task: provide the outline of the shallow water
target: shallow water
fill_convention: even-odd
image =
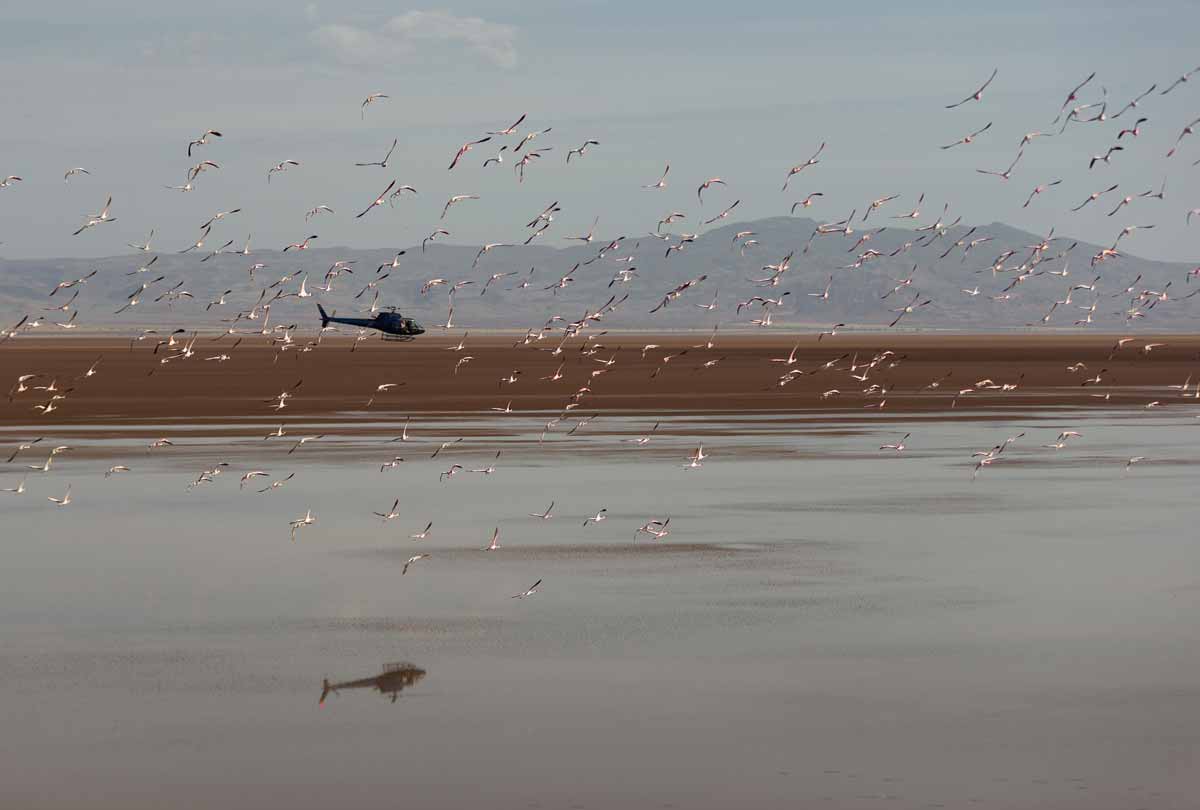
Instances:
[[[1194,533],[1196,419],[1184,408],[1012,414],[813,417],[600,417],[568,438],[569,421],[538,438],[551,414],[412,418],[410,442],[388,443],[404,422],[365,423],[287,453],[293,442],[245,429],[114,426],[59,434],[0,468],[0,488],[26,477],[26,494],[0,493],[5,565],[0,566],[1,805],[28,807],[460,806],[481,800],[498,807],[873,807],[1195,807],[1200,715],[1200,547]],[[321,698],[322,682],[370,678],[402,660],[427,672],[396,695],[349,687]],[[1024,430],[1027,434],[972,482],[972,455]],[[670,534],[658,541],[633,534],[647,519],[671,517]],[[71,444],[46,474],[27,471],[57,443]],[[289,541],[288,522],[311,508],[317,521]],[[1061,450],[1041,449],[1066,428],[1084,433]],[[210,483],[187,486],[219,460],[230,464]],[[699,441],[710,455],[701,469],[683,469]],[[332,428],[328,422],[286,428],[295,438]],[[912,431],[902,455],[875,449]],[[147,451],[148,437],[175,436],[177,446]],[[70,484],[74,503],[64,509],[47,502]],[[276,492],[256,491],[292,471],[297,476]],[[253,468],[272,472],[239,488],[239,476]],[[645,447],[630,442],[658,421],[662,424]],[[580,523],[604,506],[609,519],[585,528]],[[377,519],[399,496],[399,519]],[[498,525],[501,549],[482,552]],[[541,579],[530,599],[509,598]],[[430,460],[440,442],[466,438]],[[551,520],[529,518],[555,501]],[[33,433],[6,430],[5,445]],[[451,463],[467,469],[439,483]],[[401,576],[406,558],[429,553]],[[134,469],[103,478],[112,463]],[[409,540],[432,519],[429,538]],[[407,461],[381,473],[394,454]]]

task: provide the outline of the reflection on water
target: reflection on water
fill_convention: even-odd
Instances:
[[[381,674],[375,676],[354,680],[332,683],[327,679],[323,680],[319,705],[323,705],[330,694],[337,694],[342,690],[365,689],[373,689],[389,697],[394,704],[403,690],[413,686],[425,677],[426,671],[410,663],[400,662],[385,665]]]
[[[177,433],[166,426],[46,437],[43,445],[69,444],[46,473],[0,463],[0,718],[0,807],[134,809],[176,806],[380,807],[402,782],[413,807],[459,808],[485,798],[502,807],[727,808],[921,806],[966,807],[1193,808],[1200,702],[1200,559],[1194,477],[1200,423],[1184,410],[1045,410],[1027,414],[905,415],[601,416],[573,435],[565,422],[541,440],[545,419],[414,416],[403,442],[404,421],[342,426],[289,421],[287,436],[330,434],[289,453],[295,441],[264,439],[276,423]],[[973,453],[1025,432],[972,482]],[[669,537],[633,540],[634,530],[651,519],[671,520]],[[317,522],[291,544],[287,523],[310,508]],[[253,484],[292,478],[275,490],[240,482],[253,469],[270,473]],[[335,711],[311,712],[317,677]],[[1058,450],[1043,448],[1065,429],[1084,434]],[[420,684],[402,712],[379,706]],[[223,462],[226,472],[190,489],[199,472]],[[0,435],[0,446],[42,434],[32,428]],[[433,559],[401,576],[405,560],[422,552]],[[904,453],[876,449],[911,431]],[[543,577],[536,599],[509,598]],[[684,469],[701,442],[706,456],[700,469]],[[504,539],[498,551],[483,551],[497,525]],[[69,508],[47,502],[73,484]],[[381,474],[379,464],[398,454],[408,460]],[[146,444],[163,435],[178,441],[150,452]],[[447,482],[438,476],[453,463],[466,469]],[[471,762],[471,780],[446,763]],[[531,518],[555,500],[552,519]],[[658,422],[647,445],[631,443]]]

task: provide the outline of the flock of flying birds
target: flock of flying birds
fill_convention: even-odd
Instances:
[[[1111,113],[1107,93],[1093,73],[1069,89],[1048,128],[1024,133],[1009,164],[1002,169],[977,168],[976,173],[1009,182],[1029,149],[1040,139],[1064,138],[1081,127],[1110,127],[1113,144],[1085,161],[1090,170],[1126,158],[1150,120],[1141,114],[1149,99],[1161,99],[1189,82],[1198,67],[1159,88],[1157,82]],[[817,238],[840,238],[848,242],[853,261],[841,269],[856,270],[875,260],[945,244],[940,260],[960,250],[963,259],[993,239],[972,227],[956,239],[948,237],[962,217],[951,218],[948,202],[935,221],[913,229],[913,238],[885,254],[871,244],[888,226],[867,227],[873,215],[908,224],[921,220],[924,193],[909,206],[898,202],[900,194],[885,194],[853,209],[847,217],[817,224],[800,252],[804,256]],[[462,173],[475,150],[495,150],[482,161],[482,169],[511,162],[518,182],[553,153],[554,145],[536,145],[554,128],[524,129],[525,114],[508,125],[467,141],[454,151],[446,171]],[[268,327],[273,302],[332,293],[335,278],[364,273],[355,260],[337,260],[329,267],[320,285],[291,272],[262,287],[254,304],[234,315],[228,334],[277,335],[291,326]],[[1031,278],[1048,275],[1065,279],[1076,242],[1060,247],[1052,230],[1024,254],[1011,249],[999,253],[982,271],[1009,282],[990,299],[996,302],[1012,301],[1014,290]],[[597,242],[598,216],[587,233],[563,238],[583,246],[599,245],[596,253],[544,286],[533,281],[534,268],[512,290],[540,289],[557,295],[600,261],[614,264],[608,287],[626,287],[639,277],[635,262],[642,243],[623,237]],[[156,271],[152,228],[144,241],[128,245],[151,258],[128,273],[137,283],[114,314],[128,313],[148,301],[169,305],[195,300],[185,276],[173,282]],[[1079,309],[1074,325],[1090,325],[1098,313],[1096,299],[1085,307],[1073,304],[1074,293],[1096,293],[1104,263],[1121,256],[1121,241],[1157,226],[1154,222],[1116,227],[1113,243],[1087,258],[1095,277],[1089,282],[1069,285],[1062,298],[1050,301],[1041,321],[1047,325],[1059,310]],[[769,327],[791,290],[780,291],[797,252],[791,249],[776,263],[762,265],[763,277],[746,280],[767,294],[753,294],[737,304],[737,317],[746,310],[750,326]],[[662,241],[665,258],[686,251],[706,227],[725,222],[743,201],[737,197],[711,216],[697,214],[695,232],[671,233],[669,227],[690,217],[683,211],[668,211],[644,237]],[[199,255],[201,264],[221,255],[251,256],[251,240],[213,239],[213,230],[242,213],[241,207],[216,212],[200,225],[198,238],[175,253]],[[1120,185],[1097,182],[1069,212],[1078,212],[1093,204],[1111,206],[1106,215],[1113,218],[1145,199],[1166,200],[1166,178],[1142,190],[1121,194]],[[59,282],[52,293],[74,289],[70,301],[57,300],[44,311],[63,314],[65,321],[29,315],[0,332],[0,342],[46,325],[78,329],[74,307],[80,289],[96,272]],[[491,252],[545,238],[563,207],[556,200],[532,215],[521,238],[482,244],[471,265],[474,271]],[[195,163],[186,170],[186,183],[165,187],[182,192],[194,191],[203,174],[222,170],[218,161],[198,157],[226,137],[220,130],[208,129],[187,144],[186,153]],[[918,263],[883,299],[896,295],[899,306],[888,308],[887,323],[893,327],[934,301],[919,292]],[[448,293],[448,313],[443,328],[454,328],[454,296],[467,286],[479,284],[480,295],[517,271],[493,273],[483,278],[429,278],[419,285],[422,297],[442,286]],[[1112,297],[1129,296],[1126,321],[1144,319],[1155,306],[1174,299],[1170,282],[1161,289],[1141,289],[1139,278]],[[367,312],[378,312],[382,283],[403,269],[405,249],[363,281],[356,302],[371,292]],[[421,251],[452,234],[444,225],[456,207],[482,198],[478,193],[461,193],[448,196],[435,226],[421,241]],[[393,178],[354,215],[357,220],[418,190]],[[786,169],[780,191],[786,193],[799,176],[810,177],[829,144],[821,142],[810,156]],[[98,212],[84,215],[74,235],[116,222],[111,195]],[[939,148],[946,150],[969,147],[990,133],[994,123],[989,121]],[[984,105],[984,95],[1000,74],[997,68],[978,89],[946,109]],[[1170,164],[1200,124],[1200,117],[1183,126],[1163,159]],[[664,292],[653,314],[708,278],[706,273]],[[704,207],[705,193],[730,186],[723,177],[701,179],[695,190],[698,207]],[[1022,209],[1065,181],[1047,178],[1031,187]],[[388,169],[399,143],[395,137],[379,160],[355,162],[354,166]],[[590,137],[566,152],[565,164],[580,160],[601,143]],[[752,230],[736,232],[731,245],[741,253],[760,246]],[[306,225],[337,214],[332,206],[320,202],[305,211]],[[282,253],[306,251],[320,238],[315,232],[282,247]],[[789,213],[814,207],[825,193],[813,190],[790,206]],[[265,181],[302,165],[290,157],[268,168]],[[672,167],[668,161],[661,175],[641,188],[658,192],[666,188]],[[205,312],[228,306],[233,290],[226,290],[204,305]],[[823,288],[803,294],[819,302],[831,300],[832,273]],[[364,119],[368,107],[390,98],[386,93],[371,93],[360,104]],[[66,169],[63,182],[92,173],[83,166]],[[245,267],[251,282],[268,264],[256,260]],[[0,190],[13,187],[24,179],[18,174],[0,179]],[[259,330],[238,330],[239,323],[263,319]],[[1183,211],[1187,225],[1200,216],[1200,207]],[[968,298],[983,294],[978,284],[960,290]],[[901,205],[908,209],[889,216],[885,207]],[[712,312],[719,307],[715,294],[711,304],[696,306]],[[1185,282],[1200,274],[1199,267],[1186,275]]]
[[[1129,157],[1149,120],[1142,109],[1188,83],[1200,66],[1159,87],[1156,83],[1111,113],[1107,92],[1091,74],[1070,88],[1047,129],[1027,132],[1020,140],[1012,161],[1002,169],[978,168],[977,173],[1010,182],[1025,155],[1042,138],[1065,138],[1081,127],[1106,127],[1113,130],[1112,144],[1103,153],[1082,159],[1091,171]],[[154,340],[152,371],[167,364],[199,359],[203,362],[226,363],[245,336],[266,336],[279,353],[315,351],[324,332],[338,327],[324,327],[312,340],[297,341],[295,324],[270,324],[271,305],[288,298],[304,299],[332,292],[335,280],[344,274],[355,275],[355,260],[337,260],[319,285],[289,274],[260,289],[257,300],[236,313],[221,338],[231,338],[231,348],[206,356],[197,349],[197,336],[181,328],[161,335],[157,330],[143,330],[131,343]],[[886,226],[866,228],[872,216],[883,217],[900,194],[884,194],[844,217],[817,225],[800,251],[804,256],[816,239],[845,239],[855,260],[845,268],[852,271],[886,255],[892,257],[941,242],[946,246],[941,259],[960,249],[964,257],[991,239],[972,228],[956,239],[947,236],[962,218],[950,219],[948,202],[934,222],[914,228],[912,240],[884,255],[869,244]],[[446,171],[462,173],[476,152],[488,151],[480,170],[511,164],[518,184],[551,156],[555,146],[543,145],[552,128],[524,129],[525,114],[507,126],[482,133],[454,150]],[[581,340],[580,355],[597,363],[582,387],[570,395],[561,416],[548,422],[543,437],[583,403],[594,382],[615,364],[617,356],[597,357],[602,348],[587,331],[629,300],[614,293],[603,305],[589,308],[576,320],[557,315],[527,332],[517,345],[530,345],[556,335],[560,337],[552,353],[562,355],[571,340]],[[1015,287],[1038,275],[1068,277],[1067,262],[1077,243],[1060,247],[1052,231],[1024,254],[1006,249],[987,266],[992,276],[1011,280],[992,300],[1009,300]],[[596,242],[597,216],[587,234],[565,237],[568,241],[595,248],[595,253],[540,290],[557,294],[594,265],[614,267],[609,288],[629,286],[638,276],[634,255],[641,241],[631,250],[626,237]],[[115,315],[128,312],[147,300],[172,304],[194,299],[183,278],[172,284],[154,269],[153,229],[143,242],[129,245],[150,258],[127,273],[137,283]],[[51,324],[64,329],[78,329],[76,302],[81,290],[98,271],[59,282],[50,292],[47,310],[66,320],[27,315],[0,333],[0,344]],[[736,305],[736,316],[746,310],[750,326],[772,327],[772,313],[791,292],[778,290],[790,271],[797,251],[791,250],[775,263],[763,265],[761,277],[747,280],[761,291]],[[846,371],[854,381],[866,384],[874,370],[893,367],[902,359],[885,350],[868,359],[838,357],[814,370],[799,369],[796,348],[786,357],[770,359],[785,372],[769,384],[783,387],[800,376],[825,371]],[[40,399],[33,407],[43,417],[59,409],[69,395],[102,369],[102,358],[91,365],[69,387],[34,371],[20,376],[10,392],[10,400],[27,393]],[[724,222],[742,202],[737,197],[710,216],[700,216],[695,233],[671,233],[666,229],[689,216],[673,210],[658,220],[646,238],[661,240],[666,257],[682,253],[699,238],[701,228]],[[200,264],[225,253],[251,256],[250,238],[239,249],[232,238],[214,247],[213,230],[243,212],[237,207],[216,213],[201,225],[197,240],[176,252],[196,255]],[[203,174],[222,170],[216,159],[200,159],[200,154],[215,154],[225,134],[210,128],[188,143],[185,152],[194,164],[187,169],[185,183],[166,187],[182,193],[194,191]],[[1098,182],[1071,211],[1109,200],[1111,218],[1144,199],[1166,200],[1166,180],[1143,191],[1118,195],[1119,185]],[[490,252],[519,244],[529,245],[547,234],[562,208],[556,200],[532,216],[521,239],[481,245],[470,268],[474,272]],[[516,272],[499,272],[480,278],[430,278],[420,285],[421,296],[440,286],[448,291],[448,316],[442,328],[454,328],[454,296],[468,286],[479,284],[480,295]],[[933,301],[919,292],[912,272],[880,297],[885,301],[895,295],[899,306],[889,309],[888,324],[892,328]],[[1173,299],[1167,284],[1161,290],[1139,289],[1140,277],[1116,295],[1129,297],[1126,321],[1144,318],[1158,305]],[[355,300],[374,294],[364,309],[373,314],[379,310],[380,285],[403,266],[403,250],[364,280]],[[353,215],[359,219],[418,191],[394,178]],[[814,174],[829,144],[822,141],[809,156],[782,172],[781,193]],[[1112,244],[1086,259],[1095,274],[1101,273],[1105,263],[1120,256],[1121,241],[1139,231],[1154,229],[1154,223],[1121,226]],[[452,194],[443,205],[437,224],[421,242],[422,253],[432,243],[452,235],[443,225],[456,207],[480,199],[479,194]],[[1058,308],[1070,308],[1073,293],[1097,294],[1100,274],[1088,282],[1070,284],[1063,298],[1052,302],[1041,322],[1048,323]],[[73,234],[78,236],[116,221],[111,195],[98,212],[86,214]],[[649,313],[660,311],[707,280],[707,275],[700,275],[663,292]],[[1007,447],[1022,437],[1015,436],[977,454],[972,477],[1002,458]],[[973,92],[946,109],[983,107],[985,94],[999,75],[998,68]],[[1163,159],[1174,163],[1200,124],[1200,117],[1184,125]],[[944,150],[968,148],[992,131],[991,121],[940,147]],[[636,534],[661,539],[670,533],[670,519],[655,518],[638,527]],[[958,391],[956,398],[983,390],[1015,390],[1019,380],[1001,384],[987,378]],[[564,164],[585,160],[591,150],[602,148],[597,139],[587,138],[566,152]],[[731,187],[724,178],[713,176],[696,184],[697,205],[704,206],[706,193]],[[452,373],[457,375],[472,359],[465,338],[447,348],[456,352]],[[912,204],[889,219],[915,223],[922,217],[923,193]],[[357,162],[357,167],[388,169],[399,142],[395,138],[379,160]],[[758,244],[752,230],[737,231],[730,246],[742,253]],[[303,165],[290,157],[267,168],[266,182]],[[1022,206],[1026,208],[1063,180],[1050,179],[1033,186]],[[660,176],[642,186],[642,194],[667,189],[671,168],[668,162]],[[316,204],[304,216],[305,225],[337,214],[330,205]],[[864,396],[877,398],[869,407],[884,408],[888,388],[877,383],[863,390]],[[48,473],[56,456],[71,448],[56,445],[43,463],[26,465],[32,471]],[[824,193],[815,190],[791,205],[790,212],[814,207]],[[319,237],[314,233],[283,247],[282,253],[308,250]],[[311,510],[290,522],[290,537],[316,522]],[[364,120],[369,107],[390,98],[386,93],[372,93],[360,103]],[[830,300],[833,275],[822,288],[805,294],[818,302]],[[205,311],[226,307],[233,290],[227,290],[204,306]],[[272,409],[283,410],[296,391],[283,391],[270,401]],[[203,472],[191,486],[214,481],[226,463]],[[1098,307],[1094,299],[1074,324],[1090,325]],[[686,468],[699,468],[706,457],[702,444],[687,460]],[[241,477],[241,487],[270,475],[266,470],[251,470]],[[1067,430],[1046,448],[1060,449],[1079,434]],[[18,189],[23,177],[12,174],[0,180],[0,189]],[[72,167],[63,174],[64,183],[91,173],[86,167]],[[20,444],[7,461],[39,446],[42,438]],[[533,289],[533,269],[508,289]],[[1200,382],[1193,387],[1190,379],[1180,387],[1182,395],[1200,397]],[[382,383],[370,395],[368,406],[398,383]],[[686,351],[663,355],[653,376]],[[375,513],[386,522],[399,516],[398,501],[387,511]],[[289,454],[323,436],[297,437]],[[63,496],[48,499],[62,508],[72,503],[70,486]],[[879,449],[903,453],[907,436]],[[465,469],[455,463],[439,476],[445,482]],[[246,269],[251,279],[268,265],[254,260]],[[693,305],[709,313],[719,308],[716,294],[710,302]],[[500,386],[516,384],[522,372],[515,370],[500,381]],[[707,342],[694,347],[710,351],[716,347],[717,328]],[[291,475],[258,490],[265,493],[283,487]],[[584,521],[584,527],[607,519],[606,509]],[[352,348],[370,337],[367,329],[357,330]],[[696,369],[713,368],[723,358],[714,355]],[[431,535],[432,522],[411,538],[418,541]],[[837,324],[816,338],[836,335],[847,324]],[[499,549],[499,531],[497,527],[486,550]],[[172,445],[166,438],[150,443],[149,451]],[[1200,208],[1185,211],[1186,223],[1200,217]],[[842,394],[836,386],[820,394],[825,400]],[[1102,385],[1104,370],[1082,384]],[[406,561],[403,571],[429,555],[418,554]],[[112,466],[105,477],[130,470],[126,465]],[[545,520],[552,517],[553,502],[545,512],[530,515]],[[382,465],[381,472],[404,461],[398,456]],[[960,291],[967,296],[980,296],[979,285]],[[554,374],[543,379],[558,381],[564,377],[562,364]],[[20,494],[25,491],[25,481],[4,491]],[[1123,350],[1133,338],[1122,338],[1113,351]],[[632,441],[642,445],[650,441],[653,431]],[[483,474],[494,472],[494,464],[471,470]],[[283,425],[265,438],[284,438]],[[515,597],[532,596],[540,581]],[[447,442],[435,449],[433,458],[456,442]],[[659,346],[648,344],[642,350],[643,359]],[[591,420],[578,418],[571,435]],[[1159,344],[1147,343],[1140,350],[1147,355]],[[1200,275],[1200,267],[1188,273],[1184,283]],[[512,413],[511,402],[492,411]],[[407,424],[399,441],[410,441]],[[926,388],[937,389],[944,379],[934,381]],[[1144,459],[1132,457],[1125,469]]]

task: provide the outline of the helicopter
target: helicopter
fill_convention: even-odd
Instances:
[[[318,302],[317,306],[322,322],[322,328],[327,327],[331,322],[366,328],[377,329],[384,334],[385,339],[408,341],[425,332],[424,328],[414,320],[403,316],[395,307],[391,307],[372,318],[341,318],[330,316]]]

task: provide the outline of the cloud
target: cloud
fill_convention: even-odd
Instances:
[[[436,49],[441,53],[443,45],[458,45],[501,68],[514,68],[517,62],[515,42],[517,31],[515,26],[491,22],[478,17],[460,17],[446,11],[431,10],[407,12],[391,18],[378,28],[370,30],[347,24],[332,24],[321,26],[312,32],[312,41],[345,64],[394,64],[411,61]]]

